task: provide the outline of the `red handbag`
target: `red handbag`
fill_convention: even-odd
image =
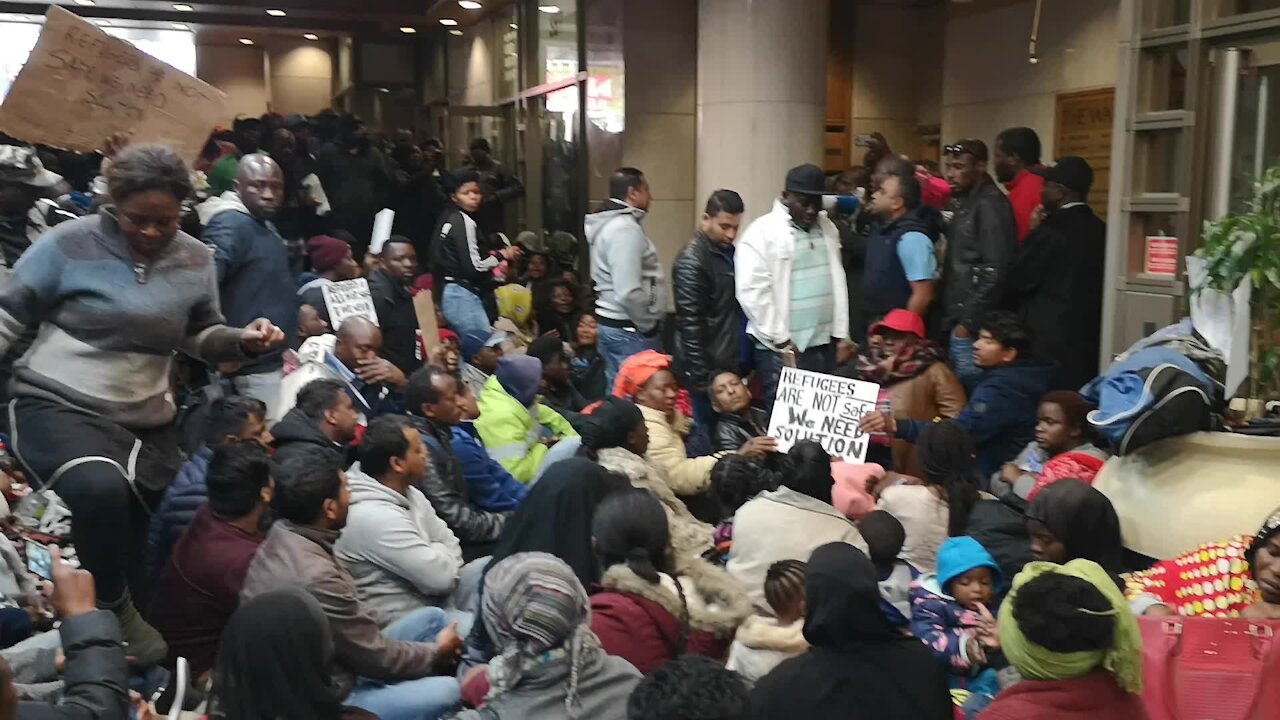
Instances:
[[[1194,617],[1173,618],[1143,617],[1138,619],[1143,642],[1144,662],[1143,701],[1152,720],[1275,720],[1280,715],[1280,633],[1280,622]]]

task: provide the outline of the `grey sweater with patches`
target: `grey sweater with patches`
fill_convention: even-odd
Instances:
[[[226,326],[219,307],[216,271],[209,248],[180,231],[156,259],[144,267],[136,267],[116,218],[108,207],[98,214],[62,224],[43,235],[29,248],[0,289],[0,355],[28,328],[38,328],[38,336],[28,352],[15,365],[11,395],[47,399],[99,416],[131,429],[148,429],[171,422],[176,410],[170,386],[170,368],[175,350],[212,362],[244,360],[239,329]]]

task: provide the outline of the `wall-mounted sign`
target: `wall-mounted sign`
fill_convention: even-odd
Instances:
[[[1084,158],[1094,170],[1094,182],[1088,197],[1088,204],[1102,217],[1106,218],[1112,143],[1115,96],[1114,88],[1103,89],[1057,95],[1055,119],[1055,138],[1053,158],[1045,158],[1045,162],[1064,156],[1078,156]]]
[[[1172,277],[1177,275],[1178,245],[1177,237],[1161,236],[1146,236],[1145,241],[1145,252],[1144,273],[1152,275],[1163,275]]]

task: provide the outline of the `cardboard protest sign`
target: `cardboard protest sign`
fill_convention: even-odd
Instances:
[[[370,320],[374,325],[378,325],[378,319],[367,280],[362,277],[351,280],[326,284],[321,288],[330,318],[330,326],[334,331],[338,330],[346,319],[353,317],[363,317]]]
[[[50,6],[41,36],[0,107],[0,130],[20,140],[88,153],[100,149],[109,135],[126,132],[134,143],[155,143],[170,146],[190,163],[197,158],[214,126],[226,115],[226,97],[221,91],[156,59],[126,41],[111,37],[94,25],[57,6]]]
[[[876,410],[879,386],[872,383],[784,367],[781,372],[768,432],[769,436],[777,439],[780,452],[788,451],[799,440],[817,441],[829,454],[852,463],[861,463],[865,461],[870,436],[859,431],[858,424],[861,417]]]
[[[430,358],[431,352],[439,343],[439,335],[433,296],[431,290],[421,290],[414,297],[414,306],[420,329],[422,344],[427,354],[426,358]]]

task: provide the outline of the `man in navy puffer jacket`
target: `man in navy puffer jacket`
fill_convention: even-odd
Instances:
[[[173,547],[191,522],[199,508],[208,498],[207,475],[214,448],[224,444],[256,441],[269,448],[272,439],[265,425],[266,406],[261,401],[243,396],[228,396],[216,402],[211,410],[205,446],[201,448],[181,467],[174,481],[166,490],[161,504],[151,519],[148,534],[148,565],[153,575],[163,568]]]

